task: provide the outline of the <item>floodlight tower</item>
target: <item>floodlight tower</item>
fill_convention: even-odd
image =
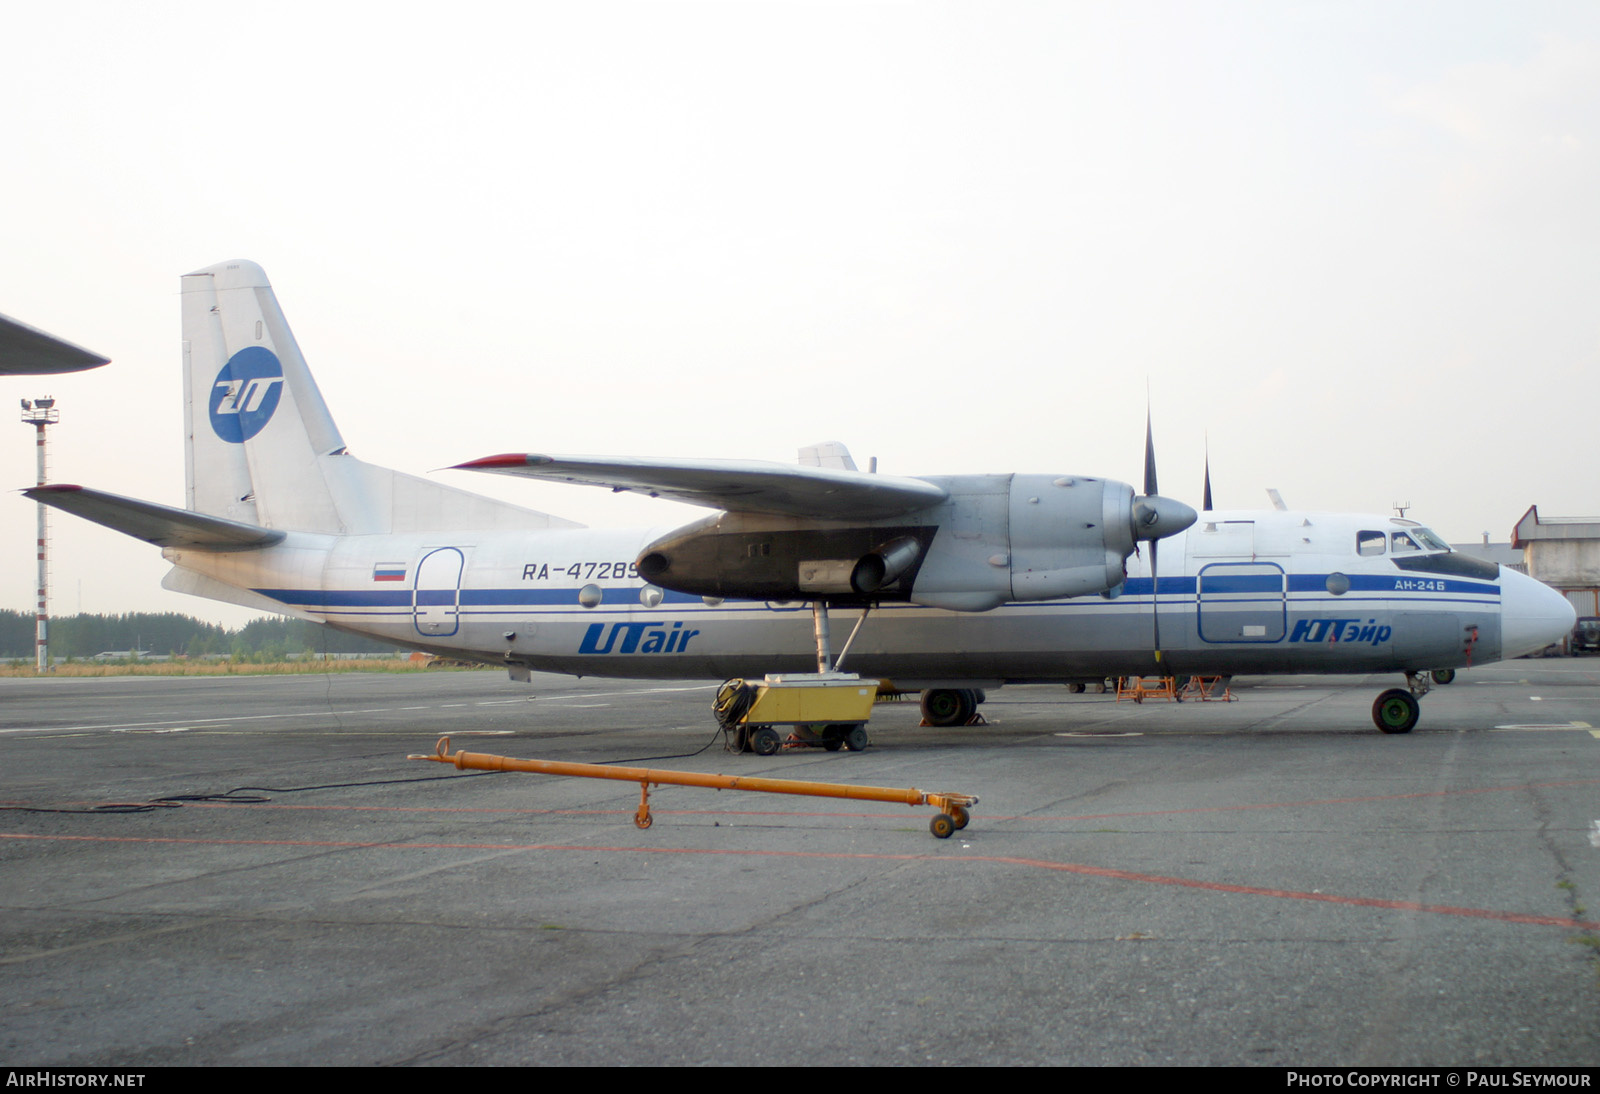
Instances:
[[[37,600],[36,623],[36,672],[43,673],[50,671],[47,645],[48,595],[47,507],[40,502],[37,506]],[[34,426],[36,433],[37,485],[46,486],[46,427],[59,421],[59,413],[51,396],[31,401],[25,399],[21,400],[22,422]]]

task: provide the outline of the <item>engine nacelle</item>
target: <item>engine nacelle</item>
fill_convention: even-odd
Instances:
[[[1126,559],[1135,547],[1135,496],[1130,485],[1089,476],[1013,475],[938,480],[952,493],[949,513],[919,572],[911,597],[914,602],[959,611],[985,611],[1007,602],[1044,600],[1094,594],[1113,588],[1124,580]]]
[[[664,587],[701,596],[771,600],[823,600],[849,603],[907,599],[924,552],[939,530],[933,525],[886,524],[837,525],[762,514],[723,513],[679,529],[649,545],[637,561],[638,571],[646,580]]]
[[[1118,585],[1125,577],[1125,561],[1136,545],[1133,537],[1134,497],[1132,488],[1122,483],[1077,477],[1013,476],[1010,493],[1010,543],[1009,566],[1013,601],[1045,600],[1099,593]]]
[[[1187,527],[1196,517],[1191,508],[1161,497],[1137,497],[1127,484],[1084,476],[985,475],[928,478],[948,492],[945,500],[920,512],[881,522],[825,522],[751,513],[723,513],[672,532],[649,546],[636,563],[642,577],[664,587],[700,596],[768,600],[823,600],[840,604],[904,600],[959,611],[985,611],[1011,601],[1032,601],[1098,594],[1124,581],[1126,560],[1139,539],[1161,538]]]

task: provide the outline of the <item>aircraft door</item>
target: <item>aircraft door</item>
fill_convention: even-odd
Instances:
[[[430,637],[446,637],[455,635],[459,629],[460,584],[464,566],[464,554],[458,547],[436,548],[424,554],[416,569],[413,603],[415,629],[421,634]]]
[[[1274,562],[1214,562],[1200,568],[1196,591],[1199,638],[1206,643],[1270,643],[1282,641],[1286,633],[1287,583],[1285,570]]]

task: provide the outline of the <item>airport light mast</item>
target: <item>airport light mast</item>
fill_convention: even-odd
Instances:
[[[47,644],[48,596],[47,508],[42,502],[37,504],[37,579],[36,642],[36,672],[43,673],[50,671]],[[37,485],[46,486],[46,427],[59,422],[59,413],[51,396],[31,401],[25,399],[21,400],[22,422],[34,426],[36,433]]]

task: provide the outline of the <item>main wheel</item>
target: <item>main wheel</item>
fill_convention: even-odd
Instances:
[[[1433,670],[1430,675],[1434,683],[1441,685],[1447,685],[1452,683],[1456,676],[1456,670],[1452,669],[1445,669],[1441,670]]]
[[[1388,690],[1379,695],[1372,708],[1372,714],[1375,725],[1386,734],[1403,734],[1411,731],[1419,719],[1420,703],[1409,691],[1397,688]]]
[[[943,839],[949,838],[957,827],[952,817],[943,813],[939,813],[930,822],[930,831],[936,838]]]
[[[781,741],[777,733],[770,727],[764,726],[752,732],[750,738],[751,749],[758,755],[764,757],[776,754],[781,746]]]
[[[971,720],[977,705],[974,693],[966,689],[933,689],[922,692],[921,709],[925,721],[931,726],[948,727],[963,725]]]

